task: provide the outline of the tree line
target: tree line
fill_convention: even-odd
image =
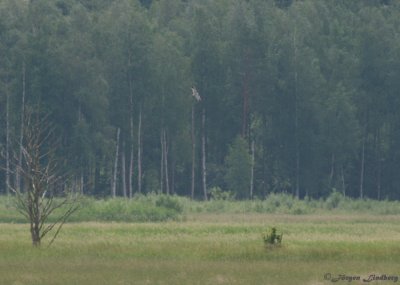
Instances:
[[[12,157],[21,157],[21,147],[24,143],[24,118],[27,108],[33,108],[51,123],[60,142],[56,154],[64,169],[73,176],[68,186],[86,195],[131,197],[137,193],[143,194],[152,192],[183,195],[200,199],[209,199],[211,190],[219,189],[233,191],[237,198],[263,197],[274,192],[290,193],[298,197],[324,197],[335,191],[351,197],[383,199],[398,199],[400,195],[400,98],[398,94],[400,79],[400,2],[387,0],[297,0],[152,0],[55,0],[0,0],[0,147],[2,151],[0,180],[2,193],[9,193],[8,185],[21,188],[23,183],[10,163]]]

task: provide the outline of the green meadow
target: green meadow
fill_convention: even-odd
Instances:
[[[400,276],[400,218],[394,215],[346,214],[328,212],[302,215],[284,214],[244,213],[187,213],[184,219],[178,221],[129,223],[123,222],[76,222],[66,224],[54,244],[46,249],[46,238],[41,248],[32,248],[27,224],[0,223],[0,284],[26,285],[87,284],[186,284],[315,284],[349,284],[349,280],[334,280],[341,275],[367,278],[371,275]],[[275,226],[284,234],[282,246],[274,248],[265,248],[261,234],[270,226]],[[390,284],[394,281],[379,281],[371,284]],[[368,284],[357,280],[350,284]],[[332,279],[324,281],[324,276]]]

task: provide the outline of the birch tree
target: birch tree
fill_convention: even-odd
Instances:
[[[120,135],[120,128],[118,128],[117,131],[116,143],[115,150],[115,155],[113,171],[113,175],[111,183],[111,194],[114,199],[116,197],[117,187],[117,181],[118,163],[119,153]]]
[[[138,193],[141,194],[142,192],[142,177],[143,173],[142,166],[142,123],[142,107],[140,106],[139,114],[138,129],[138,133],[137,137],[138,143],[138,152],[137,156],[138,170],[138,175],[137,179],[138,183]]]
[[[8,88],[6,86],[6,92],[5,90],[6,96],[6,147],[5,152],[6,152],[5,156],[6,162],[6,170],[5,168],[6,174],[6,184],[5,186],[6,190],[6,194],[9,195],[10,193],[10,97]]]
[[[194,199],[195,191],[195,168],[196,163],[195,159],[196,155],[196,146],[195,117],[195,103],[201,101],[201,98],[198,92],[195,87],[192,87],[192,94],[193,100],[192,98],[191,117],[191,133],[192,151],[192,155],[191,176],[191,198]]]

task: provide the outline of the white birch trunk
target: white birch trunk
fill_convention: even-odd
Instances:
[[[130,102],[130,131],[131,147],[130,156],[129,169],[128,184],[129,198],[133,198],[133,186],[134,156],[134,148],[133,143],[134,139],[134,135],[133,110],[133,90],[132,81],[129,77]],[[130,56],[129,58],[129,64],[130,62]]]
[[[83,169],[81,169],[80,176],[80,194],[83,195],[84,193],[84,178]]]
[[[364,174],[365,154],[365,138],[363,138],[362,148],[361,159],[361,163],[360,180],[360,196],[361,200],[363,198],[363,194]]]
[[[121,128],[118,128],[117,130],[117,134],[116,151],[114,165],[114,170],[112,184],[112,197],[115,198],[116,196],[117,175],[118,166],[119,148],[120,129]]]
[[[378,159],[377,172],[377,199],[380,200],[381,200],[381,176],[382,168],[381,149],[381,145],[380,132],[378,129],[377,140],[377,155]]]
[[[346,197],[346,192],[345,179],[344,174],[343,165],[341,166],[341,170],[342,186],[342,192],[344,197]]]
[[[163,134],[163,130],[161,130],[160,137],[161,154],[160,169],[160,192],[162,195],[164,188],[164,151]]]
[[[296,182],[295,189],[295,194],[297,198],[300,198],[300,188],[299,184],[300,176],[299,170],[300,172],[300,158],[299,143],[298,132],[299,134],[298,125],[298,82],[297,59],[297,45],[296,41],[297,31],[297,24],[295,23],[293,38],[294,60],[294,86],[295,108],[295,143],[295,158],[296,156],[295,175]]]
[[[140,194],[142,191],[142,149],[142,144],[141,140],[142,140],[141,136],[142,120],[142,109],[140,106],[139,116],[138,135],[138,193]]]
[[[128,192],[129,190],[129,198],[132,198],[133,196],[133,174],[134,160],[134,156],[133,143],[131,146],[130,157],[129,174],[128,181],[129,187]]]
[[[334,169],[335,171],[335,155],[336,154],[332,153],[331,160],[331,169],[329,179],[329,187],[332,188],[333,184],[332,185],[335,172]]]
[[[9,96],[8,89],[6,89],[6,192],[8,196],[10,193],[10,154],[9,156],[10,150],[10,129],[9,108]]]
[[[195,124],[194,103],[192,103],[192,113],[191,131],[192,149],[192,164],[191,183],[191,199],[194,199],[195,185]]]
[[[253,139],[251,146],[251,154],[252,158],[251,165],[251,172],[250,189],[250,199],[254,198],[253,197],[254,185],[254,177],[255,159],[255,143]]]
[[[171,169],[171,183],[170,190],[172,195],[176,194],[175,193],[175,176],[176,162],[174,157],[172,158]]]
[[[21,112],[21,116],[20,121],[21,119],[20,128],[20,133],[19,148],[18,170],[17,168],[16,173],[16,184],[15,186],[17,190],[18,191],[22,190],[21,185],[21,181],[20,176],[19,169],[22,169],[22,157],[24,133],[24,123],[25,119],[24,118],[25,112],[25,108],[26,88],[26,71],[25,62],[23,62],[22,73],[22,93]]]
[[[169,181],[168,163],[168,148],[166,135],[166,131],[164,128],[163,134],[164,152],[164,161],[165,165],[164,170],[165,168],[165,178],[166,194],[168,195],[170,194]]]
[[[125,150],[125,142],[123,142],[123,145],[121,153],[121,160],[122,168],[121,166],[122,186],[123,194],[124,198],[127,198],[127,194],[126,179],[126,167]]]
[[[206,115],[205,108],[203,105],[202,116],[202,180],[203,188],[204,200],[206,201],[208,200],[207,195],[207,181],[206,157],[206,134],[205,125]]]

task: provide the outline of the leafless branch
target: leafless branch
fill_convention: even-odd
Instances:
[[[50,245],[54,242],[67,218],[78,209],[77,201],[77,197],[73,198],[63,191],[59,191],[59,183],[65,184],[68,180],[67,176],[60,173],[59,163],[55,156],[57,145],[54,139],[54,129],[51,125],[47,123],[47,116],[41,117],[36,113],[28,108],[25,117],[25,124],[22,145],[18,146],[21,152],[20,156],[14,155],[13,166],[14,172],[19,174],[22,179],[25,191],[23,193],[19,186],[8,185],[15,197],[17,211],[23,215],[29,221],[33,246],[40,246],[41,239],[56,227],[57,229],[49,244]],[[60,216],[53,222],[48,222],[50,216],[54,215],[57,209],[61,211]]]

